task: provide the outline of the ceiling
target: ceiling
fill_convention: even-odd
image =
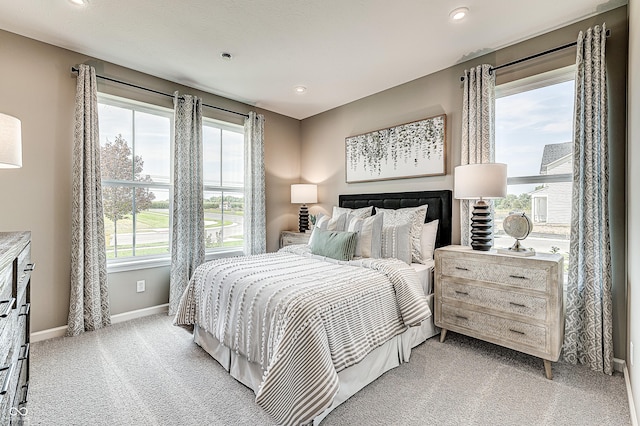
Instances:
[[[275,0],[266,1],[246,0],[90,0],[87,6],[76,6],[68,0],[5,0],[0,3],[0,28],[152,75],[296,118],[302,119],[446,68],[455,64],[627,3],[623,0]],[[468,17],[459,22],[449,21],[449,13],[460,5],[470,8]],[[232,53],[234,59],[225,62],[220,55],[224,52]],[[305,94],[297,94],[293,88],[300,85],[307,87]]]

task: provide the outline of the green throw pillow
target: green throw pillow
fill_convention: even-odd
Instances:
[[[313,238],[310,247],[312,253],[318,255],[328,257],[339,260],[351,260],[354,256],[357,240],[357,233],[351,232],[328,231],[319,229],[315,229]]]

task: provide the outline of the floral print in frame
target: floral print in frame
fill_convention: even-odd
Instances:
[[[346,183],[440,175],[446,174],[446,114],[367,133],[345,138],[346,154]]]

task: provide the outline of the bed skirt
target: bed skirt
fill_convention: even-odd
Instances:
[[[433,316],[422,322],[419,326],[411,327],[401,334],[394,337],[368,354],[362,361],[343,370],[338,373],[340,386],[331,406],[314,418],[313,422],[315,426],[335,408],[350,397],[388,371],[409,360],[412,348],[440,332],[439,328],[434,325]],[[241,355],[237,354],[221,344],[215,337],[196,325],[194,329],[194,341],[215,359],[237,380],[257,393],[263,376],[263,370],[259,364],[248,361]],[[430,308],[433,313],[433,294],[429,294],[428,299]]]

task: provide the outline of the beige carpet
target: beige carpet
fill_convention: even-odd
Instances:
[[[112,326],[106,329],[73,338],[60,338],[33,344],[27,425],[260,425],[273,423],[255,403],[252,391],[235,381],[207,354],[191,341],[191,335],[182,329],[171,325],[171,317],[156,315]],[[323,421],[323,425],[629,425],[630,421],[624,379],[620,374],[610,376],[562,363],[554,364],[554,381],[545,379],[541,360],[456,334],[451,332],[443,345],[434,337],[413,350],[410,362],[390,371],[339,407]]]

